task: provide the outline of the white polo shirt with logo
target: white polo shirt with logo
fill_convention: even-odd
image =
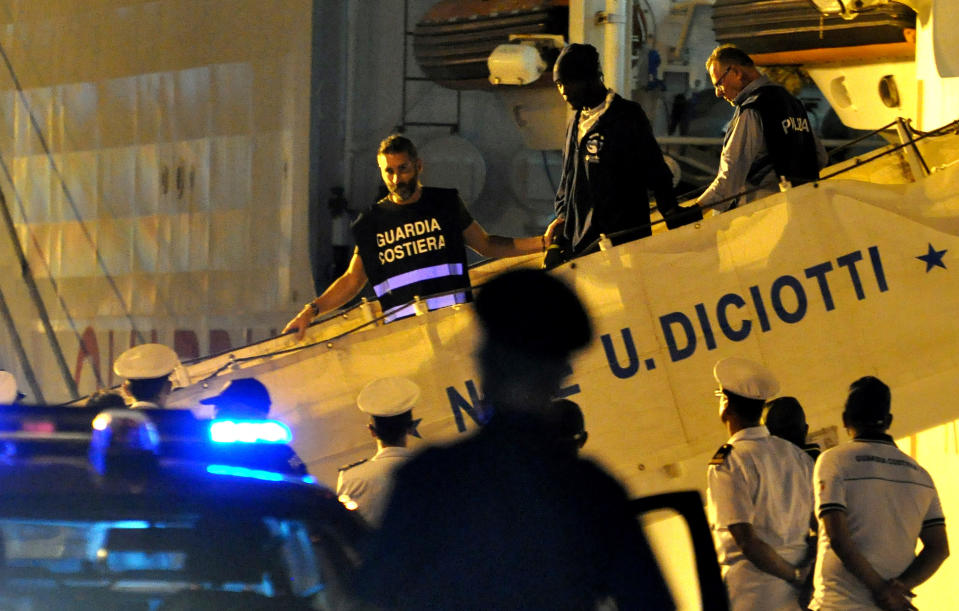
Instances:
[[[814,596],[810,609],[878,610],[867,587],[844,566],[833,549],[822,522],[822,515],[830,511],[845,511],[850,535],[858,549],[885,580],[898,577],[913,561],[920,531],[925,527],[945,523],[938,495],[931,477],[916,461],[898,449],[890,436],[878,438],[859,438],[823,452],[815,464],[814,477],[817,515],[820,519]]]

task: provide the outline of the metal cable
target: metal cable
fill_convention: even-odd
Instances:
[[[84,236],[93,249],[97,262],[121,306],[123,312],[137,338],[140,343],[144,343],[144,337],[137,328],[133,320],[132,315],[104,261],[101,254],[81,217],[78,207],[54,159],[42,130],[27,100],[16,72],[10,60],[2,43],[0,43],[0,53],[10,75],[21,102],[25,109],[38,139],[66,199],[70,206]],[[61,299],[61,303],[66,313],[68,311]],[[8,177],[13,185],[12,178],[7,171]],[[24,214],[25,221],[29,218]]]

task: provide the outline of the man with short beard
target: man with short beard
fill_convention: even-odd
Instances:
[[[357,245],[346,272],[338,278],[318,297],[305,305],[298,315],[286,325],[282,332],[296,331],[296,338],[301,340],[307,327],[316,316],[345,305],[370,281],[388,322],[414,313],[411,301],[419,295],[431,310],[468,301],[470,285],[465,245],[485,257],[498,258],[542,252],[546,247],[545,236],[514,238],[488,234],[482,226],[472,218],[456,190],[421,186],[419,179],[423,164],[412,141],[401,135],[394,134],[382,141],[378,150],[377,159],[383,181],[389,191],[388,195],[358,217],[352,228]]]

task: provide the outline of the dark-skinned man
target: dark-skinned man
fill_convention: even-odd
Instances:
[[[307,303],[282,331],[296,331],[296,338],[301,340],[307,327],[315,317],[345,305],[370,282],[388,322],[415,313],[409,304],[417,296],[422,297],[430,310],[468,301],[470,284],[465,246],[486,257],[501,258],[545,251],[545,235],[517,238],[490,235],[470,215],[455,189],[422,187],[419,178],[424,166],[412,141],[402,135],[391,135],[380,143],[377,156],[381,177],[390,193],[358,217],[352,226],[356,247],[346,272],[338,278],[318,297]]]
[[[778,393],[779,383],[766,367],[746,359],[730,357],[716,363],[713,373],[718,384],[719,414],[730,436],[710,462],[707,471],[707,512],[732,611],[798,611],[800,590],[812,568],[805,561],[808,554],[807,536],[812,522],[812,461],[802,450],[788,441],[771,435],[760,422],[765,400]]]
[[[568,125],[563,155],[563,170],[554,205],[557,216],[547,229],[547,242],[561,242],[571,256],[582,254],[604,233],[615,244],[651,235],[648,190],[653,190],[659,210],[670,228],[701,219],[699,210],[678,207],[673,191],[672,176],[653,134],[648,118],[640,105],[622,97],[604,84],[597,50],[592,45],[573,43],[562,50],[554,65],[554,80],[561,95],[575,112]]]

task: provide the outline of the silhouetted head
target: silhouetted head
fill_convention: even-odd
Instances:
[[[594,46],[587,44],[574,43],[565,47],[558,56],[554,65],[553,75],[554,81],[561,95],[574,110],[581,110],[594,107],[602,102],[608,89],[603,84],[598,52]]]
[[[201,404],[214,405],[217,418],[266,418],[271,407],[271,398],[267,387],[253,377],[233,379],[218,395],[199,400]]]
[[[121,408],[127,407],[126,400],[122,394],[118,391],[113,389],[99,389],[91,394],[87,399],[85,403],[85,407],[98,409]]]
[[[889,387],[876,377],[868,376],[859,379],[851,384],[845,404],[843,415],[844,425],[856,433],[876,434],[883,433],[888,429],[892,422],[891,407],[891,393]]]
[[[766,410],[763,422],[771,434],[790,441],[801,448],[805,446],[806,438],[809,426],[806,422],[804,410],[799,402],[795,397],[788,396],[774,399],[766,403]]]
[[[480,287],[475,302],[475,308],[482,330],[482,335],[478,357],[486,397],[499,406],[529,404],[544,408],[557,393],[561,381],[569,372],[569,359],[574,352],[585,347],[592,340],[592,324],[583,305],[575,293],[561,280],[542,270],[520,269],[501,274]]]

